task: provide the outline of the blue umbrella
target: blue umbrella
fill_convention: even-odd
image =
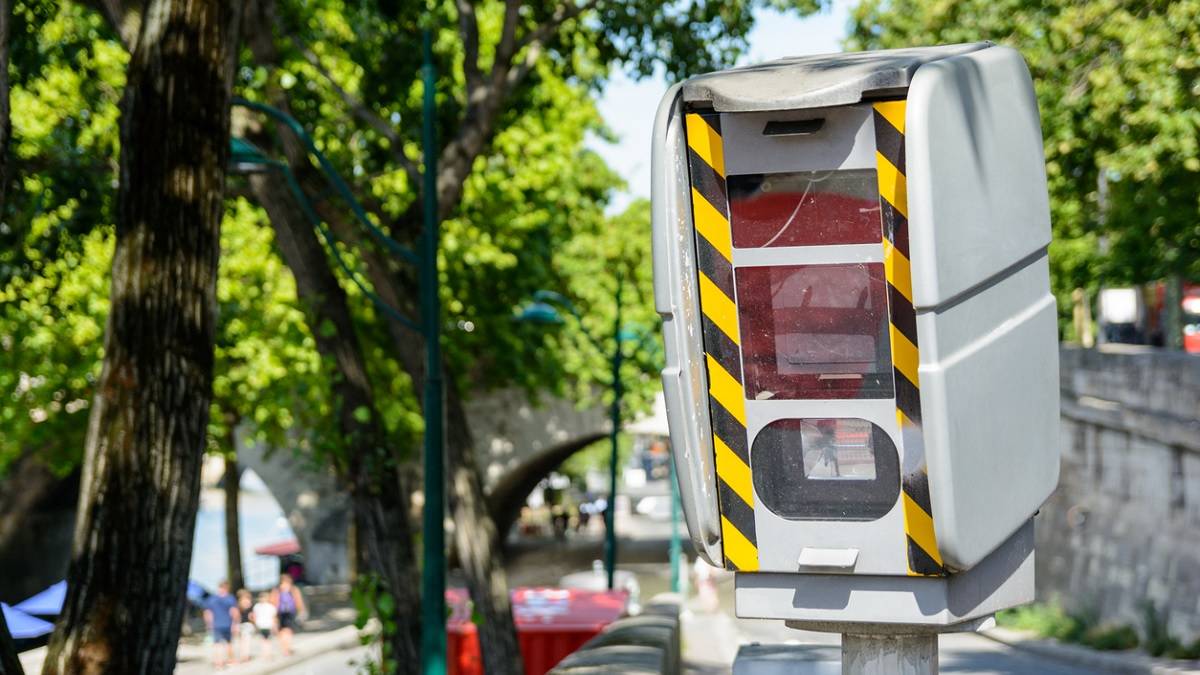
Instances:
[[[40,592],[15,605],[14,608],[24,613],[42,616],[56,616],[60,614],[64,603],[67,589],[67,582],[63,580],[54,584]]]
[[[41,637],[53,631],[53,624],[40,619],[15,609],[4,603],[0,603],[11,637],[15,639],[25,639]]]
[[[189,580],[187,588],[187,599],[194,604],[199,605],[203,604],[204,599],[209,593],[204,587],[194,580]]]

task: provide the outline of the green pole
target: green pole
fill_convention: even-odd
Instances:
[[[680,496],[675,474],[674,461],[672,457],[668,462],[671,506],[671,532],[669,550],[669,563],[671,567],[671,588],[673,593],[682,593],[682,588],[680,571],[681,541],[679,524],[680,516],[679,500]]]
[[[424,162],[423,190],[424,229],[421,245],[420,291],[423,331],[426,342],[426,376],[424,398],[424,480],[422,596],[422,633],[421,650],[423,675],[444,675],[446,667],[445,546],[444,519],[443,389],[440,344],[440,305],[437,268],[439,239],[435,125],[435,76],[430,28],[426,27],[422,31],[424,60],[422,68],[424,89],[422,138]]]
[[[611,413],[611,445],[609,493],[608,507],[605,514],[606,535],[604,555],[608,589],[613,591],[615,584],[616,547],[615,518],[617,491],[618,453],[618,440],[621,420],[620,409],[622,394],[622,384],[620,374],[622,362],[621,325],[621,310],[622,278],[618,276],[615,298],[616,310],[613,334],[612,377],[613,397]]]

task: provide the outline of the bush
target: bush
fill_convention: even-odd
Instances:
[[[997,616],[997,622],[1001,625],[1031,631],[1043,636],[1070,642],[1077,642],[1082,638],[1090,625],[1083,617],[1069,614],[1056,604],[1032,604],[1000,612]]]
[[[1099,650],[1127,650],[1141,646],[1150,656],[1192,660],[1200,658],[1200,638],[1186,645],[1170,634],[1165,616],[1151,603],[1144,603],[1141,634],[1130,625],[1097,625],[1096,617],[1091,613],[1070,614],[1057,604],[1032,604],[996,613],[997,623],[1003,626],[1032,631],[1044,637],[1053,638],[1064,642],[1081,644]]]
[[[1106,626],[1098,627],[1087,630],[1080,641],[1084,645],[1101,650],[1124,650],[1136,648],[1139,643],[1139,637],[1137,632],[1133,627],[1126,625],[1120,626]]]
[[[1168,652],[1181,647],[1180,643],[1170,635],[1165,617],[1152,602],[1146,601],[1142,607],[1143,619],[1144,649],[1152,656],[1162,656]]]
[[[1191,644],[1186,646],[1178,644],[1175,648],[1168,650],[1166,654],[1169,658],[1191,660],[1200,659],[1200,638],[1196,638]]]

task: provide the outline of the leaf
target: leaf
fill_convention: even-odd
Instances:
[[[389,617],[395,614],[396,607],[395,600],[392,594],[384,591],[379,597],[377,601],[380,615],[384,617]]]

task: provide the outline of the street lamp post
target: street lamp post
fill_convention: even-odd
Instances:
[[[425,328],[425,505],[422,535],[424,564],[421,568],[421,671],[426,675],[442,675],[446,670],[445,472],[442,435],[445,427],[442,411],[442,303],[438,295],[438,243],[440,236],[438,217],[438,178],[437,133],[433,125],[437,109],[437,75],[433,70],[433,38],[427,25],[421,32],[421,47],[425,60],[420,76],[425,80],[425,93],[422,105],[421,144],[425,159],[425,232],[420,244],[425,264],[421,265],[421,306],[425,316],[421,317]]]
[[[419,252],[413,252],[390,238],[371,223],[361,205],[297,120],[275,107],[235,97],[233,105],[265,113],[291,130],[304,144],[336,191],[346,200],[359,223],[398,257],[418,267],[421,316],[419,325],[386,303],[360,282],[339,252],[331,231],[324,225],[287,164],[267,157],[247,140],[231,138],[230,169],[235,172],[280,171],[311,225],[325,238],[331,253],[353,283],[390,318],[420,333],[426,341],[426,371],[423,414],[425,427],[423,532],[421,669],[424,675],[442,675],[446,672],[444,486],[444,458],[443,379],[440,340],[441,314],[437,266],[440,231],[436,185],[435,85],[436,77],[432,57],[432,39],[430,29],[422,30],[424,62],[422,72],[424,86],[422,139],[425,162],[423,180],[424,227]]]
[[[423,31],[423,130],[422,134],[424,165],[423,181],[424,232],[422,240],[421,293],[422,320],[426,342],[426,374],[424,404],[425,439],[424,450],[424,478],[422,598],[422,672],[426,675],[442,675],[446,672],[444,487],[443,402],[442,363],[440,349],[440,305],[437,264],[440,235],[438,209],[435,125],[436,99],[431,30],[427,26]]]
[[[615,531],[615,516],[617,492],[619,436],[621,425],[621,406],[624,387],[619,373],[624,360],[622,343],[634,337],[622,329],[622,300],[623,278],[618,276],[614,298],[616,309],[613,332],[613,345],[610,357],[610,381],[613,397],[610,409],[611,430],[610,435],[609,487],[608,504],[604,516],[605,528],[604,561],[609,591],[615,587],[615,573],[617,550],[617,543]],[[603,343],[595,338],[583,325],[581,316],[572,302],[562,294],[545,290],[534,293],[535,302],[524,310],[518,320],[540,323],[562,323],[561,317],[556,309],[548,303],[563,307],[574,317],[585,337],[603,354],[607,351]]]
[[[614,589],[617,541],[615,534],[615,521],[618,467],[618,447],[621,418],[620,407],[623,389],[620,373],[623,354],[621,339],[622,278],[618,276],[615,298],[616,309],[614,323],[614,337],[613,354],[611,359],[613,400],[611,410],[611,453],[609,467],[609,501],[605,516],[606,534],[604,554],[607,577],[607,586],[610,591]]]

